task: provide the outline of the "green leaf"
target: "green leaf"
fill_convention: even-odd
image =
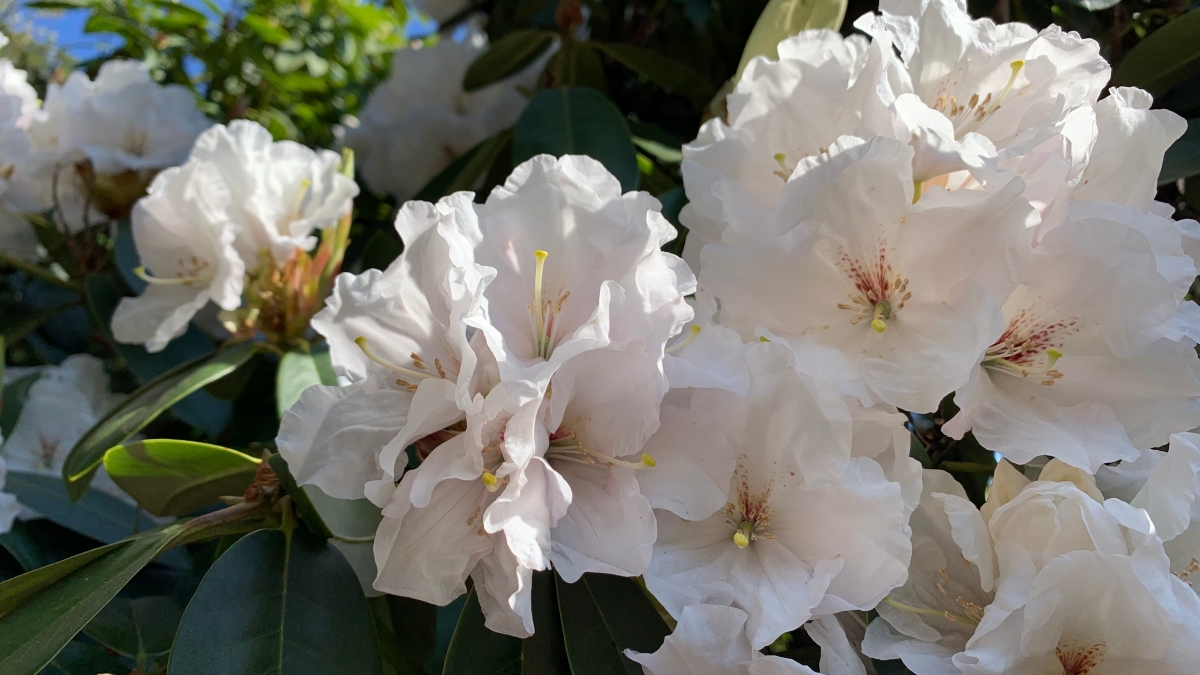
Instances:
[[[38,371],[22,377],[3,387],[2,399],[0,397],[0,436],[7,438],[12,434],[31,387],[42,376]]]
[[[110,477],[145,509],[155,516],[181,516],[217,502],[219,497],[227,495],[241,495],[253,480],[260,461],[238,451],[214,445],[180,440],[147,440],[116,446],[106,452],[103,459],[105,468]]]
[[[572,42],[561,50],[556,58],[562,59],[563,86],[574,87],[590,87],[602,92],[607,91],[607,79],[603,65],[596,51],[591,43]]]
[[[258,346],[252,342],[246,342],[181,364],[136,390],[88,431],[75,445],[63,464],[63,477],[67,484],[68,492],[74,499],[80,496],[86,488],[108,449],[126,441],[172,405],[193,392],[232,373],[255,354]]]
[[[732,81],[736,83],[750,60],[757,56],[765,56],[770,59],[778,59],[777,45],[783,40],[805,30],[825,28],[837,31],[841,26],[847,7],[847,0],[770,0],[757,21],[746,43],[739,66]]]
[[[1109,9],[1120,3],[1122,0],[1067,0],[1070,4],[1078,6],[1091,12],[1095,12]]]
[[[278,45],[290,38],[290,34],[285,30],[277,25],[270,19],[253,14],[248,14],[242,18],[242,23],[264,41],[270,44]]]
[[[75,639],[66,645],[41,672],[40,675],[95,675],[99,673],[119,673],[128,668],[118,655],[112,653],[102,645],[86,639]]]
[[[60,525],[104,543],[116,542],[134,534],[154,527],[155,523],[130,503],[95,488],[87,489],[78,500],[72,500],[63,483],[56,475],[10,470],[7,474],[4,490],[15,495],[22,504]]]
[[[0,672],[10,675],[33,675],[49,662],[126,584],[140,570],[168,545],[180,530],[177,525],[85,553],[47,567],[20,576],[0,584]]]
[[[214,351],[211,341],[192,325],[184,334],[170,342],[163,351],[151,354],[141,346],[116,342],[111,333],[111,319],[119,302],[126,293],[121,281],[110,275],[90,275],[85,282],[87,302],[99,332],[112,344],[114,350],[134,375],[139,384],[145,384],[184,362],[205,355],[212,355]],[[216,435],[225,427],[231,414],[232,406],[229,402],[218,400],[206,392],[196,392],[173,405],[171,411],[179,418],[211,435]],[[128,265],[130,270],[137,265],[136,251],[130,243],[132,236],[127,224],[123,223],[118,228],[116,256],[118,264]],[[129,276],[144,284],[130,272]]]
[[[635,579],[602,574],[585,574],[579,582],[586,585],[603,620],[603,624],[615,645],[623,652],[628,649],[644,653],[653,653],[661,647],[665,638],[671,631],[646,593]]]
[[[459,157],[421,189],[415,199],[423,201],[436,201],[442,197],[458,191],[474,189],[482,177],[501,155],[513,138],[513,130],[505,130],[480,143]]]
[[[1186,178],[1200,173],[1200,118],[1187,119],[1187,130],[1167,151],[1164,158],[1158,181],[1159,185],[1170,184],[1182,178]]]
[[[1135,86],[1143,88],[1156,97],[1164,94],[1177,84],[1200,72],[1200,10],[1193,10],[1174,19],[1142,40],[1125,54],[1113,73],[1112,86]]]
[[[514,128],[513,163],[517,164],[539,154],[546,153],[558,156],[569,154],[588,155],[599,161],[618,178],[624,191],[637,189],[639,175],[636,154],[625,119],[620,112],[604,95],[591,88],[565,88],[541,90],[527,107]]]
[[[563,623],[559,615],[555,586],[556,573],[552,571],[534,572],[531,596],[531,608],[535,630],[534,634],[522,641],[521,665],[521,675],[556,675],[567,673],[577,674],[570,665],[563,639]]]
[[[276,398],[277,412],[280,417],[298,401],[303,391],[313,385],[337,385],[337,379],[332,367],[329,350],[315,352],[291,351],[284,355],[280,362],[276,379]]]
[[[77,302],[71,302],[59,305],[30,313],[7,324],[3,330],[1,337],[9,344],[14,344],[27,336],[48,320],[60,313],[72,307],[76,306]]]
[[[376,230],[367,241],[360,261],[362,269],[375,269],[384,270],[399,256],[403,249],[403,243],[392,233],[382,228]]]
[[[614,60],[655,83],[669,90],[687,97],[698,107],[703,107],[715,94],[716,88],[706,79],[687,65],[648,49],[626,44],[591,42],[589,46],[602,52]]]
[[[519,72],[535,60],[550,47],[556,37],[553,31],[529,29],[515,31],[491,44],[485,52],[475,59],[466,72],[463,82],[464,91],[470,92],[478,90],[509,77]]]
[[[581,579],[573,584],[568,584],[556,575],[556,590],[566,649],[572,675],[641,675],[641,667],[624,657],[613,636],[609,631],[585,581]]]
[[[386,606],[392,630],[392,634],[388,638],[397,658],[393,664],[400,675],[425,675],[427,665],[436,650],[437,628],[437,606],[409,598],[389,595],[378,598]]]
[[[83,630],[85,634],[113,651],[133,659],[139,669],[146,671],[155,657],[162,656],[170,652],[183,610],[179,603],[172,597],[159,595],[133,598],[116,597],[90,621]]]
[[[331,497],[314,485],[298,486],[282,455],[275,454],[268,459],[269,464],[279,478],[286,492],[291,495],[303,521],[314,533],[323,538],[333,538],[352,543],[363,543],[372,541],[382,517],[380,509],[367,499],[348,500]]]
[[[335,548],[299,527],[288,534],[280,530],[259,530],[242,538],[217,560],[207,573],[185,611],[168,667],[173,675],[382,675],[382,664],[375,638],[369,606],[352,568]]]
[[[473,589],[468,597],[452,636],[442,675],[521,675],[522,640],[493,632],[484,626],[484,617],[476,593]]]

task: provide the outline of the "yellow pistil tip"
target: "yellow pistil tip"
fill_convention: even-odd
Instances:
[[[535,258],[540,262],[543,262],[548,256],[548,252],[544,250],[536,250],[534,253]]]
[[[1045,351],[1049,357],[1055,359],[1061,358],[1063,356],[1063,352],[1058,349],[1054,348],[1049,348]]]
[[[871,328],[876,332],[880,334],[884,333],[887,328],[886,322],[881,319],[872,319]]]
[[[697,325],[693,325],[690,329],[690,334],[693,336],[700,334],[702,330],[701,326]]]
[[[496,476],[490,472],[484,471],[481,476],[481,479],[484,484],[486,489],[490,492],[494,492],[498,486],[498,480]]]
[[[744,549],[749,545],[750,541],[746,534],[740,531],[734,532],[733,539],[734,542],[739,548]]]
[[[641,456],[642,462],[646,467],[656,467],[656,461],[651,455],[647,453],[643,453]]]
[[[771,341],[767,338],[768,337],[763,336],[759,336],[758,341],[766,343]]]
[[[359,336],[354,340],[355,344],[361,348],[365,347],[367,343],[367,338],[364,336]]]
[[[1023,68],[1025,64],[1024,60],[1015,60],[1010,65],[1015,74],[1017,72]]]

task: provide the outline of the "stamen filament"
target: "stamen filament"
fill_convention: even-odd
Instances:
[[[917,607],[898,602],[890,597],[884,597],[884,602],[898,609],[922,615],[935,616],[959,623],[963,623],[974,626],[978,626],[979,622],[973,619],[947,611],[929,609]]]
[[[580,444],[552,445],[548,449],[547,454],[552,455],[555,460],[572,461],[584,464],[595,465],[587,459],[594,459],[611,466],[619,466],[631,469],[651,468],[656,466],[656,460],[647,453],[642,453],[640,461],[636,462],[618,459],[597,451],[588,448]]]
[[[535,250],[534,255],[536,260],[534,286],[533,312],[535,321],[535,338],[538,355],[543,357],[545,337],[544,309],[542,298],[543,275],[545,261],[548,256],[548,252],[541,250]]]
[[[1001,92],[995,99],[991,106],[985,111],[985,117],[989,116],[999,108],[1002,102],[1010,92],[1025,64],[1024,60],[1017,60],[1010,63],[1011,71],[1010,78]]]
[[[687,336],[675,344],[665,349],[665,352],[669,354],[673,354],[681,350],[689,344],[703,331],[699,325],[692,325]]]
[[[370,349],[367,344],[367,338],[363,335],[355,339],[355,343],[371,361],[391,370],[408,376],[420,379],[428,379],[435,376],[423,373],[394,364],[381,358]]]
[[[311,180],[307,178],[301,179],[300,190],[299,190],[291,213],[293,217],[298,217],[301,212],[303,203],[305,200],[311,187]]]
[[[167,285],[182,285],[200,282],[210,281],[212,277],[198,276],[167,278],[154,277],[150,275],[143,266],[133,268],[133,272],[137,277],[150,284]]]

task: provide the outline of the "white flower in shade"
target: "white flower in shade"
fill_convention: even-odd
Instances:
[[[137,203],[132,214],[132,231],[143,267],[142,275],[149,283],[142,296],[121,299],[112,320],[113,335],[119,342],[143,344],[149,352],[161,351],[173,339],[184,333],[191,318],[211,300],[222,309],[231,310],[240,307],[245,265],[234,246],[237,231],[226,210],[230,201],[229,190],[216,166],[201,162],[190,163],[161,172],[151,184],[147,196]]]
[[[65,459],[79,439],[123,399],[121,395],[110,393],[109,377],[101,360],[91,355],[78,354],[67,357],[60,365],[14,370],[4,375],[7,382],[36,372],[39,376],[30,388],[10,436],[0,444],[0,462],[7,462],[8,470],[37,473],[58,477]],[[110,479],[101,467],[93,485],[111,494],[130,500]],[[0,499],[0,514],[5,503]]]
[[[145,63],[114,59],[103,64],[94,82],[81,72],[72,72],[65,83],[49,85],[43,115],[30,126],[32,149],[25,175],[43,208],[56,208],[59,219],[75,232],[89,223],[103,222],[103,217],[85,212],[90,201],[103,203],[107,198],[127,208],[141,193],[155,171],[184,163],[196,137],[212,123],[197,108],[194,94],[180,85],[160,85],[153,80]]]
[[[11,529],[13,523],[21,510],[21,506],[14,495],[0,491],[0,534],[7,532]],[[0,459],[0,489],[2,489],[7,471],[6,465],[2,457]],[[4,444],[4,439],[0,435],[0,445]]]
[[[871,608],[905,579],[911,548],[902,486],[888,480],[880,464],[866,456],[852,456],[852,422],[850,411],[828,384],[798,372],[789,351],[781,345],[758,343],[746,350],[751,383],[744,398],[724,390],[694,390],[689,408],[694,415],[724,429],[724,439],[736,454],[736,470],[722,511],[701,521],[687,521],[669,513],[658,513],[658,540],[645,578],[648,588],[675,618],[690,604],[727,604],[748,613],[747,633],[754,648],[772,643],[781,633],[797,628],[814,614]],[[865,454],[877,452],[874,442]]]
[[[960,484],[946,472],[925,470],[920,505],[911,518],[913,552],[909,575],[904,585],[892,591],[876,609],[880,616],[868,626],[862,648],[865,654],[878,659],[901,659],[906,667],[917,675],[958,675],[951,661],[953,656],[964,649],[983,613],[994,597],[994,566],[989,544],[986,557],[973,562],[964,557],[963,550],[974,551],[981,543],[966,539],[958,540],[952,524],[973,511]],[[946,496],[956,497],[953,509],[946,505]],[[961,510],[961,502],[967,502],[968,510]],[[965,529],[958,536],[973,532]]]
[[[944,432],[958,439],[969,429],[983,446],[1022,464],[1043,453],[1093,472],[1103,463],[1138,458],[1137,449],[1165,444],[1170,433],[1193,428],[1200,422],[1200,365],[1191,346],[1160,337],[1177,311],[1190,271],[1168,281],[1159,268],[1166,256],[1156,256],[1156,233],[1138,222],[1150,218],[1129,208],[1082,202],[1071,206],[1071,221],[1049,231],[1034,250],[1026,278],[1003,306],[1003,330],[975,368],[968,385],[956,391],[955,402],[962,411],[943,427]]]
[[[341,217],[349,213],[358,190],[354,181],[339,171],[343,159],[336,153],[326,150],[313,150],[293,141],[274,142],[266,128],[254,122],[238,120],[227,125],[214,125],[198,137],[190,159],[210,163],[217,167],[231,195],[227,214],[237,227],[237,247],[248,268],[255,266],[262,251],[269,251],[276,262],[284,263],[298,250],[311,250],[318,242],[313,232],[335,226]]]
[[[728,124],[718,118],[707,121],[701,128],[696,139],[683,147],[684,158],[681,168],[690,202],[681,213],[681,221],[689,230],[684,257],[693,267],[699,267],[699,252],[705,244],[719,241],[726,226],[748,237],[770,227],[786,181],[796,164],[805,158],[823,154],[839,136],[857,133],[861,127],[881,128],[888,125],[886,105],[879,97],[876,85],[900,67],[887,44],[871,44],[861,36],[843,37],[830,30],[809,30],[780,42],[778,62],[761,57],[750,60],[733,92],[727,98]]]
[[[25,260],[35,260],[38,256],[38,242],[32,226],[21,214],[40,210],[23,176],[23,165],[31,149],[28,129],[41,112],[36,92],[26,79],[26,73],[14,67],[9,59],[0,59],[0,250]]]
[[[355,150],[358,171],[372,191],[402,200],[411,198],[436,175],[477,144],[514,124],[525,106],[526,99],[518,90],[523,87],[532,89],[545,59],[538,59],[522,73],[477,91],[465,92],[462,85],[468,66],[487,49],[487,35],[472,21],[465,28],[465,34],[457,39],[445,35],[433,47],[414,42],[414,47],[395,51],[390,77],[373,91],[360,112],[357,122],[346,129],[346,145]]]
[[[923,181],[937,178],[951,171],[981,165],[987,161],[1017,155],[1053,134],[1071,110],[1095,103],[1109,78],[1110,68],[1099,53],[1099,44],[1053,25],[1039,32],[1021,22],[997,25],[989,19],[972,20],[962,0],[929,0],[921,3],[892,0],[880,4],[881,16],[865,15],[854,25],[882,40],[885,30],[897,47],[905,67],[901,76],[889,82],[893,94],[894,136],[912,141],[916,154],[915,178]]]
[[[1028,247],[1024,222],[1031,208],[1021,198],[1018,178],[996,193],[973,190],[947,191],[931,187],[917,204],[913,204],[912,150],[900,141],[878,136],[867,142],[843,136],[824,155],[803,159],[786,185],[772,231],[746,238],[728,228],[721,243],[709,245],[702,252],[702,283],[720,302],[719,322],[750,338],[756,331],[791,345],[804,367],[820,367],[844,393],[856,395],[868,404],[880,401],[918,412],[933,410],[945,395],[966,383],[984,350],[998,335],[993,325],[998,303],[1015,287]]]
[[[683,609],[674,632],[666,638],[661,649],[651,654],[627,650],[626,655],[632,660],[642,665],[646,675],[693,675],[701,673],[705,675],[816,675],[812,670],[795,661],[775,656],[765,656],[752,647],[746,635],[747,613],[734,607],[711,605],[692,605]]]
[[[1105,675],[1109,673],[1161,673],[1165,675],[1193,674],[1200,650],[1200,600],[1189,587],[1170,573],[1161,547],[1150,544],[1126,555],[1084,550],[1070,552],[1051,560],[1036,574],[1028,563],[1001,580],[994,605],[989,607],[966,650],[953,658],[954,665],[965,675]]]

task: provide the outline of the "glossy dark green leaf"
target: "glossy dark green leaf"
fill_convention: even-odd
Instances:
[[[848,0],[770,0],[757,21],[746,43],[738,69],[732,81],[739,81],[742,72],[751,59],[757,56],[763,56],[773,60],[778,58],[777,46],[783,40],[804,30],[825,28],[836,31],[840,28],[847,9]]]
[[[299,527],[288,534],[281,530],[259,530],[240,539],[210,568],[185,611],[170,659],[169,673],[175,675],[382,675],[381,659],[375,639],[370,610],[355,574],[341,554],[326,542]]]
[[[96,675],[100,673],[122,673],[128,668],[119,656],[100,644],[82,637],[78,637],[67,644],[42,670],[39,675]]]
[[[123,443],[176,402],[210,383],[227,376],[249,360],[258,348],[255,343],[243,343],[227,349],[186,362],[146,384],[131,394],[83,436],[72,449],[63,466],[63,476],[72,497],[81,496],[109,448]]]
[[[218,501],[221,496],[242,494],[253,480],[260,460],[232,449],[196,442],[172,440],[149,440],[129,443],[111,448],[103,455],[105,468],[110,477],[145,509],[156,516],[181,516]]]
[[[280,361],[276,379],[276,399],[277,411],[280,417],[298,401],[302,392],[310,386],[319,385],[337,385],[337,380],[333,370],[328,349],[310,351],[293,351],[286,353]]]
[[[492,43],[485,52],[475,59],[466,72],[463,82],[463,89],[468,92],[478,90],[516,74],[533,62],[554,43],[555,33],[551,31],[529,29],[515,31]]]
[[[314,485],[298,486],[283,457],[277,454],[271,456],[268,462],[279,478],[285,490],[292,498],[301,517],[310,530],[322,538],[334,538],[349,542],[362,543],[372,541],[382,517],[380,509],[367,499],[347,500],[331,497]]]
[[[1177,84],[1200,72],[1200,10],[1192,10],[1161,27],[1136,44],[1122,59],[1114,71],[1111,84],[1115,86],[1135,86],[1145,89],[1156,97],[1165,93]]]
[[[380,646],[386,660],[391,654],[389,662],[398,675],[425,675],[427,666],[436,649],[437,606],[409,598],[386,595],[370,600],[379,606],[386,615],[387,632],[380,634]]]
[[[116,597],[84,627],[84,633],[109,649],[134,660],[138,667],[145,670],[154,659],[170,652],[184,609],[174,597],[153,595],[133,598]]]
[[[41,569],[30,572],[0,584],[0,671],[6,675],[33,675],[49,662],[118,592],[176,536],[179,528],[171,527],[94,550]]]
[[[483,613],[474,589],[469,594],[450,643],[442,675],[521,675],[522,640],[493,632],[485,627]]]
[[[36,372],[24,376],[8,384],[3,386],[2,399],[0,399],[0,436],[10,437],[18,421],[20,412],[24,405],[30,389],[35,382],[41,377],[40,373]]]
[[[563,86],[572,87],[589,87],[602,92],[607,92],[607,77],[597,51],[593,47],[593,43],[573,42],[559,51],[555,59],[562,59],[561,68],[561,74],[563,81]],[[556,64],[550,67],[560,67]]]
[[[585,583],[613,641],[622,651],[629,649],[644,653],[653,653],[660,648],[665,638],[671,631],[645,592],[635,579],[602,574],[585,574],[579,583]]]
[[[552,571],[534,572],[531,600],[531,608],[534,624],[534,634],[522,641],[521,666],[521,675],[558,675],[568,673],[579,675],[571,668],[563,638],[563,624],[560,617],[555,584],[556,573]]]
[[[9,470],[3,490],[16,496],[21,503],[60,525],[104,543],[112,543],[154,527],[155,523],[135,506],[117,497],[94,488],[87,489],[77,501],[69,496],[61,479],[53,475],[14,470]]]
[[[399,256],[403,249],[403,244],[394,233],[378,228],[369,238],[363,250],[360,261],[362,269],[375,269],[384,270]]]
[[[215,352],[211,342],[196,326],[190,326],[183,335],[171,341],[162,352],[151,354],[141,346],[114,342],[111,332],[110,321],[117,305],[125,293],[122,282],[108,275],[94,275],[87,278],[85,283],[87,302],[98,330],[110,343],[140,384],[145,384],[184,362]],[[232,407],[228,401],[219,400],[208,393],[197,391],[174,404],[170,410],[179,418],[211,435],[215,435],[223,429],[228,421]],[[129,244],[132,238],[127,222],[118,226],[115,256],[124,278],[132,277],[138,284],[145,284],[130,272],[138,263],[135,248]]]
[[[1170,184],[1180,179],[1184,179],[1200,173],[1200,117],[1187,120],[1187,131],[1167,151],[1164,158],[1158,181],[1159,185]]]
[[[710,82],[687,65],[648,49],[626,44],[597,42],[593,42],[588,45],[602,52],[612,59],[668,90],[688,97],[696,106],[702,107],[712,98],[716,90]]]
[[[637,189],[639,173],[636,154],[625,119],[617,108],[602,94],[591,88],[542,89],[529,104],[514,129],[513,160],[515,165],[539,154],[546,153],[556,156],[571,154],[588,155],[601,162],[620,182],[624,191]]]
[[[582,579],[573,584],[568,584],[556,576],[556,587],[565,645],[571,668],[572,675],[641,675],[640,667],[623,656],[608,628],[586,584]]]
[[[2,336],[7,343],[14,344],[36,330],[45,322],[69,308],[76,306],[76,302],[69,303],[31,312],[21,317],[13,317],[12,323],[6,322]]]

